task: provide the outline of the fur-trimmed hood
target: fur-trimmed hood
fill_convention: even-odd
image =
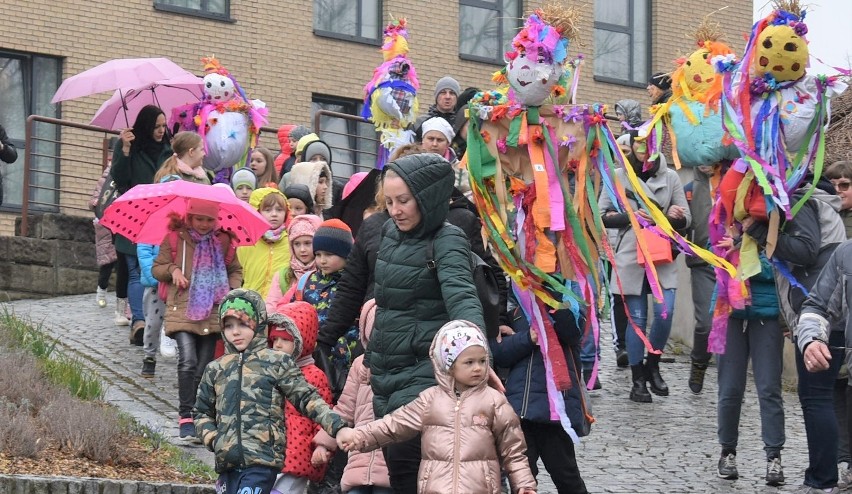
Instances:
[[[311,193],[311,197],[316,200],[316,193],[320,176],[324,171],[328,177],[328,187],[326,192],[319,202],[321,209],[326,209],[332,206],[333,200],[332,180],[333,176],[329,165],[325,162],[302,162],[294,164],[288,175],[287,184],[285,185],[300,184],[307,185]]]

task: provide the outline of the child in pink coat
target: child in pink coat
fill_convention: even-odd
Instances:
[[[392,494],[386,465],[381,448],[366,453],[354,452],[350,454],[340,482],[343,493],[360,494]],[[367,424],[375,420],[373,408],[373,393],[370,384],[370,370],[364,363],[364,356],[362,355],[353,360],[344,389],[334,409],[348,424],[356,426]],[[311,461],[315,465],[327,464],[337,447],[336,440],[320,429],[314,438],[315,448]],[[371,298],[362,308],[359,320],[361,343],[366,349],[373,327],[376,309],[375,300]]]

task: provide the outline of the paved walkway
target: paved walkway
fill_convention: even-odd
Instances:
[[[577,456],[583,476],[591,493],[748,492],[791,492],[801,483],[807,459],[805,436],[799,403],[794,393],[785,393],[787,441],[783,459],[788,485],[779,489],[765,486],[763,480],[765,464],[760,437],[759,411],[753,385],[749,383],[744,404],[738,453],[740,480],[726,481],[718,478],[715,469],[720,451],[716,439],[715,412],[716,399],[715,368],[710,368],[704,392],[697,396],[691,394],[686,384],[689,370],[688,356],[675,355],[675,362],[662,364],[662,372],[672,391],[667,398],[654,397],[653,404],[637,404],[628,400],[630,372],[615,368],[612,353],[607,345],[603,353],[602,378],[603,389],[592,393],[593,412],[597,420],[590,435],[577,448]],[[142,358],[141,348],[129,345],[127,327],[117,328],[112,323],[112,304],[106,309],[98,309],[93,294],[41,300],[25,300],[8,303],[17,315],[39,323],[109,383],[107,399],[142,422],[162,431],[203,461],[212,465],[212,455],[199,446],[187,446],[177,438],[177,403],[175,358],[158,357],[157,378],[150,380],[139,377]],[[542,468],[539,493],[555,494],[556,490]]]

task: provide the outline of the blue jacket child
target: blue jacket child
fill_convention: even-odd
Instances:
[[[493,338],[489,340],[495,367],[509,368],[509,372],[505,383],[506,397],[521,420],[521,424],[527,444],[527,454],[533,474],[538,474],[537,462],[540,457],[557,488],[558,492],[587,493],[577,465],[572,441],[559,422],[551,420],[547,394],[545,366],[540,349],[532,340],[529,324],[520,307],[511,312],[513,335],[502,337],[501,343]],[[580,347],[584,317],[577,321],[569,308],[551,312],[551,317],[557,337],[563,349],[572,386],[562,393],[567,415],[577,436],[586,436],[590,432],[591,412],[581,372]]]

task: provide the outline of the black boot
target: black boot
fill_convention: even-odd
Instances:
[[[178,384],[179,406],[179,415],[181,418],[192,417],[192,410],[195,404],[197,391],[194,372],[188,371],[178,371]]]
[[[584,369],[583,372],[584,381],[587,386],[591,378],[592,373],[592,369]],[[600,375],[598,375],[592,388],[592,390],[600,390],[602,387],[600,383]]]
[[[644,403],[648,403],[652,402],[652,396],[649,392],[646,386],[645,368],[643,364],[631,366],[633,385],[630,394],[630,400],[635,402]]]
[[[669,396],[669,390],[667,385],[661,376],[659,369],[660,354],[647,354],[645,367],[647,380],[650,384],[651,392],[659,396]]]

